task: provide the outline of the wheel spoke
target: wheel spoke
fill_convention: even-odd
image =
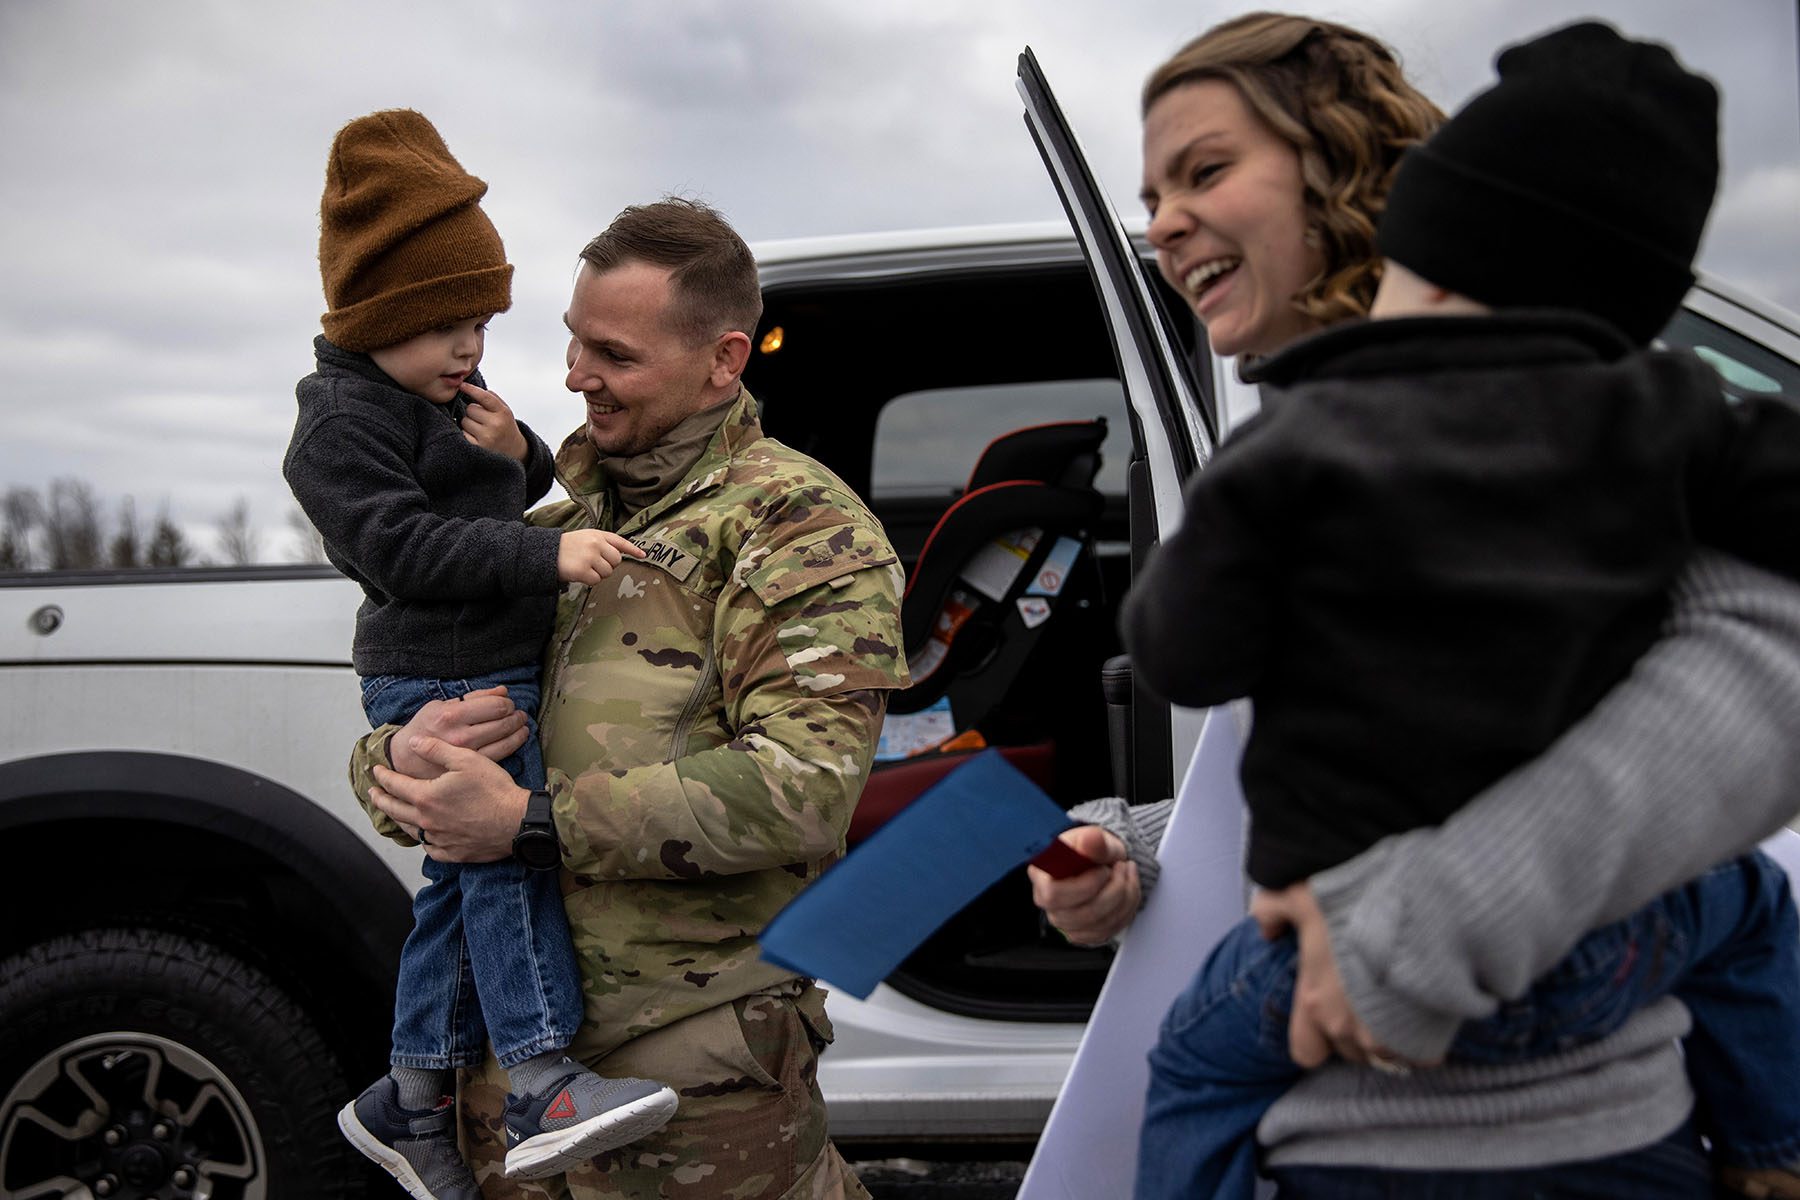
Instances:
[[[104,1122],[104,1116],[93,1109],[85,1110],[73,1125],[64,1124],[33,1104],[25,1103],[14,1108],[10,1115],[12,1123],[28,1121],[67,1141],[73,1141],[93,1134]]]
[[[246,1179],[254,1177],[258,1166],[250,1146],[250,1131],[243,1127],[241,1116],[235,1109],[226,1093],[211,1080],[201,1085],[191,1105],[178,1118],[184,1127],[192,1130],[211,1109],[218,1119],[229,1123],[233,1134],[230,1145],[220,1145],[214,1138],[211,1153],[196,1166],[204,1177]],[[231,1151],[239,1152],[229,1160],[222,1155]]]
[[[143,1055],[147,1064],[143,1085],[142,1100],[145,1108],[152,1112],[164,1112],[164,1103],[159,1096],[162,1072],[167,1060],[161,1052],[133,1050],[128,1053]]]
[[[214,1081],[208,1080],[200,1084],[192,1102],[187,1109],[176,1114],[175,1118],[185,1127],[191,1127],[198,1122],[208,1105],[219,1105],[235,1126],[236,1120],[227,1097]]]
[[[91,1193],[80,1180],[64,1175],[24,1185],[22,1190],[17,1184],[5,1194],[12,1200],[91,1200]]]
[[[223,1163],[209,1158],[196,1166],[201,1177],[212,1179],[234,1179],[245,1180],[254,1178],[256,1174],[256,1166],[254,1162],[232,1163]]]
[[[86,1124],[90,1130],[98,1125],[98,1115],[89,1110],[75,1126],[64,1125],[31,1103],[17,1104],[7,1112],[5,1127],[0,1133],[0,1161],[5,1158],[4,1149],[12,1145],[22,1126],[29,1123],[60,1139],[71,1140],[84,1136],[81,1127]],[[50,1200],[55,1197],[70,1200],[91,1200],[91,1195],[80,1180],[59,1172],[57,1174],[32,1181],[22,1181],[15,1177],[0,1181],[0,1185],[8,1189],[3,1193],[10,1200]],[[85,1118],[95,1116],[95,1121],[89,1122]]]
[[[91,1101],[89,1110],[94,1116],[97,1123],[106,1120],[111,1111],[111,1102],[102,1092],[97,1084],[89,1079],[86,1074],[87,1066],[95,1059],[79,1054],[72,1054],[62,1062],[62,1074],[82,1092]],[[104,1059],[103,1066],[110,1068],[114,1055],[99,1056]]]

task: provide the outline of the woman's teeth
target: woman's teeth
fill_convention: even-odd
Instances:
[[[1198,295],[1213,281],[1221,275],[1239,265],[1242,260],[1234,257],[1213,260],[1196,267],[1185,276],[1183,283],[1190,295]]]

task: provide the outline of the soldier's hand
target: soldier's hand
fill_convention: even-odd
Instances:
[[[436,700],[426,703],[391,740],[388,751],[394,770],[417,779],[434,779],[442,768],[412,751],[412,743],[420,737],[435,738],[456,747],[468,748],[497,763],[518,750],[530,737],[524,713],[518,710],[507,696],[504,686],[469,692],[462,700]]]
[[[529,792],[515,784],[507,772],[482,754],[430,737],[409,738],[409,751],[433,766],[435,778],[420,780],[380,766],[373,768],[378,786],[370,791],[371,803],[420,838],[432,859],[448,862],[486,862],[507,858],[524,813]]]
[[[523,462],[529,455],[529,443],[520,429],[509,406],[494,392],[465,382],[460,390],[470,399],[462,418],[462,429],[467,441]]]
[[[1028,867],[1034,902],[1043,910],[1048,920],[1074,945],[1104,944],[1130,924],[1139,907],[1142,895],[1136,864],[1129,860],[1127,848],[1119,837],[1097,826],[1080,826],[1060,834],[1061,840],[1100,865],[1069,878],[1055,879],[1037,867]]]
[[[558,549],[558,576],[562,581],[594,585],[610,574],[624,557],[645,558],[645,552],[625,537],[608,531],[586,529],[563,532]]]

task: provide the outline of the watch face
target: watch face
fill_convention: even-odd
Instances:
[[[513,844],[513,855],[529,869],[549,869],[560,865],[560,848],[554,834],[548,830],[532,829],[523,831],[515,837]]]

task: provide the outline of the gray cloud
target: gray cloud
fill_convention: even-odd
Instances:
[[[243,494],[274,543],[289,505],[277,468],[322,303],[316,269],[317,206],[327,144],[345,119],[381,107],[414,106],[431,115],[463,163],[492,184],[486,203],[517,266],[514,309],[494,324],[485,372],[522,415],[553,443],[579,418],[562,386],[560,317],[576,249],[622,206],[675,189],[715,202],[753,239],[948,225],[1060,219],[1060,208],[1021,125],[1012,74],[1020,47],[1035,47],[1109,192],[1129,210],[1138,185],[1136,87],[1146,71],[1193,33],[1239,10],[1216,0],[1095,5],[1072,0],[929,0],[851,5],[818,0],[748,7],[718,0],[510,5],[450,0],[425,8],[371,0],[263,7],[204,0],[9,0],[0,6],[0,189],[1,351],[7,364],[9,429],[0,444],[0,486],[83,475],[106,496],[138,495],[143,513],[164,499],[198,531]],[[1794,8],[1783,0],[1739,0],[1701,10],[1685,0],[1596,0],[1589,7],[1635,34],[1662,38],[1724,86],[1726,179],[1701,262],[1738,285],[1800,309],[1800,109]],[[1452,106],[1489,80],[1494,49],[1569,17],[1558,0],[1346,0],[1314,9],[1392,41],[1425,91]]]

